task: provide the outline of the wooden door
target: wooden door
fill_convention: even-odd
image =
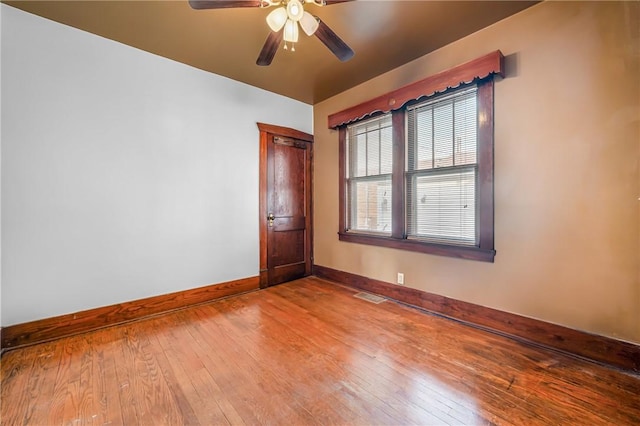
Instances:
[[[313,139],[311,135],[291,129],[259,124],[261,132],[261,233],[261,286],[265,287],[293,280],[311,274],[312,264],[312,177]]]

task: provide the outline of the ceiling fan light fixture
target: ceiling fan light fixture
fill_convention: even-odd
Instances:
[[[289,19],[296,22],[302,18],[304,13],[304,9],[302,3],[298,0],[289,0],[286,5],[286,9]]]
[[[283,6],[274,10],[267,15],[266,21],[270,28],[273,32],[277,32],[281,30],[285,24],[288,18],[287,10]]]
[[[285,24],[284,29],[284,35],[283,37],[285,42],[294,43],[298,41],[299,31],[297,22],[288,19]]]
[[[270,65],[280,44],[284,39],[284,49],[294,51],[299,37],[299,26],[309,36],[315,36],[342,62],[350,59],[354,54],[353,50],[319,18],[310,14],[304,10],[304,4],[311,4],[322,6],[346,2],[354,0],[189,0],[190,8],[197,9],[248,8],[266,8],[274,6],[274,10],[269,11],[266,17],[267,23],[271,30],[268,35],[256,61],[256,65],[263,66]]]
[[[308,36],[312,36],[318,28],[319,24],[316,18],[308,12],[305,11],[302,17],[299,22],[299,23],[303,30]]]

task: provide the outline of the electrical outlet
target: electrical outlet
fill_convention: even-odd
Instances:
[[[398,272],[397,275],[397,284],[402,285],[404,285],[404,273]]]

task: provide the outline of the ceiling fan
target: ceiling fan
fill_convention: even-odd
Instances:
[[[281,42],[284,38],[284,49],[288,48],[287,42],[291,45],[291,50],[295,51],[295,44],[298,40],[299,31],[298,26],[309,36],[314,35],[342,62],[349,60],[354,54],[353,50],[319,18],[304,10],[304,4],[311,4],[322,6],[345,2],[353,0],[189,0],[190,7],[197,10],[208,9],[254,7],[264,8],[278,6],[266,17],[267,23],[271,30],[259,55],[256,64],[262,66],[270,65]]]

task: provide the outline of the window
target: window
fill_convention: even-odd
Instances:
[[[339,131],[339,240],[488,262],[494,262],[493,135],[493,113],[494,75],[504,76],[504,57],[500,51],[496,51],[328,116],[328,127]]]
[[[339,240],[484,261],[493,261],[495,253],[493,244],[493,80],[489,79],[407,103],[403,108],[340,127],[341,222]]]
[[[459,91],[455,91],[448,96],[432,99],[407,108],[407,142],[406,192],[407,208],[406,233],[408,238],[412,238],[439,243],[474,246],[478,243],[477,222],[476,184],[477,172],[477,115],[476,86]]]
[[[368,232],[386,235],[391,235],[392,161],[392,149],[391,116],[387,115],[380,118],[366,121],[349,126],[348,133],[348,149],[347,158],[348,168],[347,187],[349,208],[348,213],[349,230],[357,232]]]

